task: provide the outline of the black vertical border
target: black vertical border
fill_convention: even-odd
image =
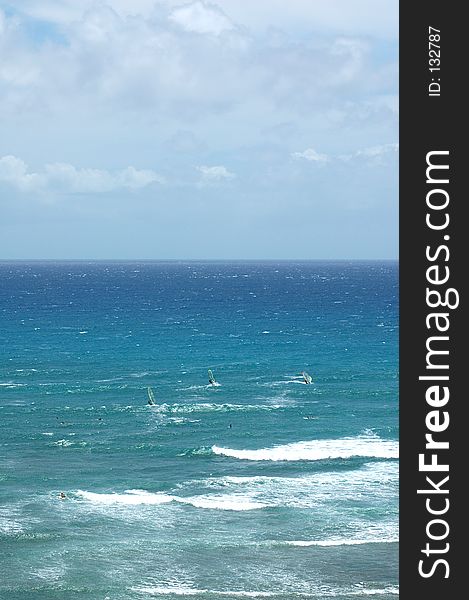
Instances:
[[[469,231],[464,218],[469,199],[462,183],[468,169],[464,164],[468,152],[463,141],[469,107],[464,90],[467,69],[462,68],[467,56],[465,30],[468,26],[463,17],[463,3],[428,0],[424,2],[400,2],[400,9],[400,250],[400,595],[402,599],[449,600],[464,595],[465,534],[466,524],[463,515],[465,501],[463,488],[465,472],[464,463],[469,457],[469,431],[465,431],[465,406],[469,401],[464,385],[464,371],[468,370],[464,320],[466,279],[469,275]],[[426,415],[430,408],[424,398],[429,383],[417,379],[425,374],[428,330],[425,321],[427,314],[433,311],[426,306],[426,270],[430,264],[425,255],[427,245],[435,248],[446,243],[451,253],[448,262],[439,259],[439,264],[450,268],[449,286],[458,289],[461,303],[457,309],[447,310],[451,324],[449,330],[449,371],[436,374],[449,374],[450,400],[444,410],[449,410],[450,427],[437,438],[449,440],[449,450],[442,451],[440,461],[449,461],[449,510],[442,518],[446,519],[450,528],[448,537],[440,542],[433,542],[427,538],[426,526],[433,517],[426,511],[425,496],[417,494],[417,489],[428,487],[424,477],[432,473],[419,473],[418,455],[425,451]],[[430,188],[426,181],[426,153],[437,150],[449,150],[449,184],[444,186],[450,195],[448,229],[443,232],[431,231],[426,224],[426,195]],[[440,45],[441,72],[429,72],[429,26],[440,30]],[[449,566],[449,577],[445,578],[446,570],[441,564],[431,577],[423,578],[418,571],[419,560],[426,559],[426,570],[438,558],[447,559]],[[435,549],[449,544],[448,552],[428,558],[421,552],[429,541]],[[429,88],[433,78],[441,84],[441,96],[429,96]],[[435,473],[435,481],[441,480],[443,473]],[[450,236],[450,240],[442,240],[445,234]]]

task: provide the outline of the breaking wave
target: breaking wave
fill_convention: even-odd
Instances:
[[[130,588],[135,592],[143,595],[156,596],[191,596],[200,595],[217,598],[226,596],[231,597],[264,598],[285,598],[285,591],[270,591],[218,590],[203,589],[192,587],[182,584],[153,586],[149,585],[137,586]],[[336,587],[321,586],[320,588],[307,591],[303,589],[290,591],[290,595],[302,598],[306,597],[315,598],[358,596],[372,596],[399,595],[399,588],[395,586],[389,586],[382,588],[375,588],[359,586],[341,587]]]
[[[218,495],[203,495],[188,497],[182,497],[164,493],[151,493],[144,490],[128,490],[123,493],[95,493],[80,490],[76,492],[76,496],[94,504],[109,505],[159,505],[174,502],[182,504],[191,505],[196,508],[225,510],[238,511],[243,511],[263,508],[267,505],[245,496],[232,494]]]
[[[358,436],[335,439],[304,441],[255,450],[225,448],[214,445],[211,449],[215,454],[244,460],[259,461],[312,461],[332,459],[347,459],[355,457],[394,459],[399,458],[399,443],[395,440],[384,440],[376,436]]]
[[[153,412],[168,414],[172,414],[176,413],[181,414],[190,414],[196,412],[228,412],[239,411],[243,412],[258,411],[269,411],[281,408],[284,406],[273,404],[265,405],[257,404],[253,405],[245,404],[238,404],[226,403],[222,404],[216,403],[206,403],[184,404],[162,404],[150,407]]]
[[[371,498],[376,506],[383,506],[397,498],[398,488],[398,463],[373,462],[349,471],[330,471],[293,477],[261,476],[235,477],[236,476],[210,477],[205,479],[189,480],[163,492],[154,492],[138,489],[134,489],[113,493],[101,493],[79,490],[75,493],[70,493],[69,497],[84,500],[95,506],[112,505],[116,506],[157,505],[176,503],[182,505],[190,505],[196,508],[241,511],[268,508],[314,508],[317,515],[322,511],[330,511],[349,501],[353,501],[355,511],[360,506],[367,506]],[[360,520],[359,526],[349,529],[348,543],[364,543],[368,541],[396,540],[398,535],[396,515],[389,513],[384,521],[377,523],[369,523],[365,530],[364,525]],[[292,541],[291,545],[324,545],[324,540],[312,541]],[[330,536],[331,545],[340,545],[343,540]]]

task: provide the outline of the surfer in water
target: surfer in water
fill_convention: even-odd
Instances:
[[[312,382],[312,378],[308,373],[304,372],[302,374],[304,383],[307,384],[311,384]]]
[[[67,498],[67,497],[64,492],[60,492],[59,497],[59,499],[63,500]]]
[[[210,385],[216,385],[217,382],[216,381],[212,371],[209,368],[208,373],[208,380]]]

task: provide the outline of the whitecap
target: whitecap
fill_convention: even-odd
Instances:
[[[109,505],[117,504],[126,505],[155,505],[164,504],[172,501],[173,497],[163,493],[151,493],[144,490],[127,490],[123,493],[96,493],[82,490],[78,490],[75,495],[94,504]]]
[[[236,449],[212,446],[212,450],[215,454],[243,460],[260,461],[312,461],[332,459],[348,459],[354,457],[365,457],[389,459],[397,459],[399,455],[399,445],[397,440],[383,440],[376,436],[359,436],[334,439],[303,441],[256,450],[246,449]]]
[[[390,586],[383,588],[363,588],[355,590],[352,590],[345,592],[349,595],[358,595],[356,596],[365,595],[399,595],[399,588],[396,586]]]
[[[122,493],[100,493],[78,490],[74,495],[96,505],[159,505],[174,502],[181,504],[190,505],[195,508],[242,511],[264,508],[264,504],[255,501],[248,497],[244,497],[239,495],[204,495],[188,497],[177,496],[160,492],[154,493],[143,490],[127,490]]]
[[[57,440],[57,441],[52,443],[52,445],[59,446],[67,447],[72,445],[73,443],[72,441],[64,439],[60,439],[62,440]]]
[[[142,594],[154,596],[162,596],[166,595],[183,596],[205,595],[211,597],[221,597],[225,596],[234,597],[245,597],[256,598],[258,597],[285,598],[285,592],[280,590],[271,592],[261,591],[227,590],[214,590],[195,588],[180,584],[179,585],[155,586],[146,585],[142,586],[135,586],[130,589],[133,591]],[[309,591],[303,589],[291,592],[296,596],[317,598],[322,597],[352,596],[369,595],[399,595],[399,588],[395,586],[389,586],[384,588],[367,588],[363,587],[355,588],[335,588],[327,589],[323,588]]]
[[[397,504],[399,474],[398,463],[394,462],[371,462],[354,469],[312,473],[294,477],[268,476],[228,476],[191,480],[178,484],[172,493],[193,497],[191,490],[204,488],[211,493],[210,497],[214,499],[220,498],[220,492],[224,498],[248,501],[270,507],[312,508],[316,511],[321,510],[329,511],[339,502],[341,506],[350,501],[356,508],[358,504],[369,505],[370,500],[376,505],[389,506],[389,503]],[[377,523],[360,521],[356,523],[349,523],[347,539],[379,540],[384,539],[397,539],[398,533],[397,514],[389,513],[386,519]]]
[[[79,447],[84,447],[88,445],[87,442],[81,441],[74,441],[65,439],[61,439],[54,442],[52,442],[48,445],[63,447],[68,447],[72,446]],[[73,433],[71,433],[67,435],[76,435]]]
[[[364,544],[389,543],[396,543],[400,540],[397,538],[390,538],[388,539],[340,539],[318,540],[287,540],[283,543],[287,545],[304,547],[313,546],[321,546],[323,547],[336,546],[363,545]]]
[[[131,590],[138,593],[154,595],[183,595],[181,596],[189,595],[205,594],[208,590],[198,589],[181,586],[136,586],[131,588]]]
[[[2,382],[4,383],[0,383],[0,386],[4,387],[11,388],[11,389],[19,387],[24,387],[28,385],[23,383],[6,382]]]
[[[205,595],[218,597],[222,596],[239,597],[248,597],[252,598],[277,596],[278,594],[274,593],[258,591],[228,590],[218,590],[200,589],[189,587],[182,585],[173,585],[169,586],[138,586],[131,588],[134,592],[158,596],[159,595],[174,595],[178,596]]]
[[[257,411],[268,411],[283,408],[279,405],[246,404],[218,403],[193,403],[181,404],[177,403],[171,404],[162,404],[152,407],[154,412],[174,414],[175,413],[188,414],[198,412],[208,412]]]
[[[241,496],[227,494],[227,495],[204,495],[186,498],[174,497],[175,500],[180,503],[189,504],[197,508],[237,511],[245,511],[265,508],[267,504],[256,501],[249,497]]]

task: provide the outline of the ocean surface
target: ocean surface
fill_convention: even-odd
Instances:
[[[294,599],[396,599],[398,595],[398,264],[394,262],[131,262],[1,263],[0,268],[0,594],[1,600],[172,600],[186,596],[202,600],[251,598]],[[147,386],[153,387],[157,405],[147,405]],[[303,383],[301,373],[305,370],[314,377],[311,386]],[[208,386],[209,367],[220,385]]]

